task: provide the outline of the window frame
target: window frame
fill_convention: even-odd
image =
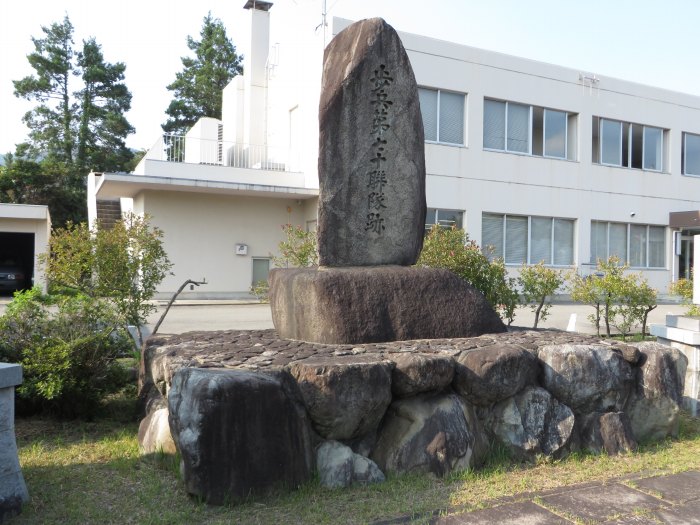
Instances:
[[[533,106],[521,103],[495,99],[484,97],[484,110],[486,107],[486,100],[504,105],[504,127],[503,148],[493,148],[484,146],[483,149],[487,151],[492,151],[505,152],[520,155],[532,156],[532,130]],[[528,137],[527,152],[508,149],[508,143],[509,137],[508,132],[509,106],[511,104],[528,108]],[[485,119],[485,109],[484,111],[484,121]]]
[[[590,247],[590,264],[597,264],[597,259],[603,259],[607,260],[610,256],[610,234],[612,225],[624,225],[626,238],[625,254],[625,260],[621,261],[624,264],[628,264],[630,269],[651,270],[663,270],[667,269],[666,236],[666,226],[651,224],[626,223],[622,222],[609,221],[591,220],[591,233],[593,230],[593,224],[604,224],[606,229],[605,234],[605,257],[594,257],[593,242],[593,237],[591,234]],[[632,237],[632,228],[644,227],[646,232],[644,234],[645,244],[643,256],[645,262],[645,266],[631,265]],[[651,228],[660,228],[663,232],[663,266],[651,266]]]
[[[577,137],[575,128],[578,124],[578,113],[536,105],[488,97],[484,97],[482,121],[482,147],[484,151],[501,152],[519,155],[577,162],[578,160],[574,156],[577,149],[570,144],[571,137]],[[511,105],[522,106],[528,108],[528,137],[527,152],[508,148],[509,137],[508,132],[509,109]],[[484,145],[486,136],[484,129],[486,121],[486,112],[487,102],[502,104],[504,116],[504,134],[502,147],[491,147]],[[564,122],[564,156],[546,154],[547,129],[546,122],[548,112],[562,114]],[[538,152],[535,152],[534,135],[533,131],[535,110],[542,110],[542,128],[541,139],[537,136],[541,142],[537,148]]]
[[[658,173],[665,173],[664,169],[666,160],[666,153],[667,129],[661,127],[635,123],[602,117],[593,116],[598,119],[597,126],[597,139],[598,143],[597,154],[594,163],[604,166],[613,167],[618,167]],[[620,129],[620,135],[618,155],[619,163],[603,162],[604,150],[604,135],[603,131],[605,122],[618,124]],[[660,168],[657,169],[646,167],[647,138],[646,133],[647,130],[658,130],[660,133],[660,144],[658,161]],[[635,126],[641,127],[642,145],[641,160],[641,167],[637,167],[633,165],[633,135]]]
[[[542,261],[532,262],[533,233],[532,226],[533,219],[545,219],[550,221],[549,242],[549,263],[545,262],[546,267],[567,268],[575,266],[576,262],[576,226],[577,220],[573,218],[542,216],[523,215],[500,213],[482,212],[482,243],[484,247],[492,245],[486,245],[483,238],[483,220],[484,216],[497,217],[502,221],[502,229],[501,233],[502,245],[500,249],[501,256],[506,266],[520,266],[523,264],[532,265],[537,264]],[[506,258],[508,242],[507,227],[507,221],[508,217],[521,219],[526,217],[527,221],[526,241],[527,245],[526,254],[526,261],[520,262],[508,262]],[[555,221],[565,221],[572,224],[571,252],[571,262],[567,264],[555,264]]]
[[[426,236],[433,226],[437,225],[444,229],[450,228],[455,225],[441,224],[439,217],[440,212],[454,213],[458,215],[460,224],[455,226],[459,229],[464,229],[464,221],[465,211],[457,209],[435,208],[426,208],[425,231]],[[429,214],[432,210],[434,213],[432,219],[429,219]],[[427,222],[430,220],[434,220],[434,222]],[[448,221],[441,220],[443,223]]]
[[[643,135],[642,162],[642,170],[646,171],[659,172],[663,172],[664,160],[664,129],[654,126],[649,126],[643,125]],[[659,158],[658,160],[661,167],[662,168],[658,169],[650,168],[646,167],[647,137],[646,133],[647,129],[652,130],[658,130],[660,133],[660,145]],[[630,140],[630,149],[632,146]]]
[[[622,121],[616,121],[618,120],[600,118],[599,123],[599,135],[600,139],[599,150],[599,163],[604,166],[623,167],[623,146],[624,142],[623,131],[623,125]],[[618,153],[619,163],[609,163],[603,161],[605,140],[604,133],[604,122],[613,122],[619,124],[619,142]]]
[[[455,91],[419,86],[418,89],[435,92],[437,94],[436,105],[436,115],[435,119],[436,123],[436,140],[431,140],[425,139],[425,143],[462,147],[466,147],[466,132],[467,128],[466,124],[467,98],[467,93],[463,93]],[[440,118],[441,96],[443,92],[460,96],[463,98],[462,115],[462,142],[460,143],[448,142],[440,140]],[[423,122],[423,115],[421,110],[421,119]]]
[[[272,268],[272,257],[256,256],[252,256],[251,259],[251,286],[254,286],[258,281],[254,281],[255,275],[255,261],[266,261],[268,269],[267,272],[267,279],[264,280],[269,283],[269,273]]]
[[[683,139],[682,144],[683,152],[682,159],[683,167],[682,174],[685,176],[700,177],[700,172],[696,173],[692,173],[688,171],[687,154],[688,154],[687,141],[688,136],[696,137],[700,142],[700,134],[696,133],[687,132],[683,132]],[[700,167],[700,157],[697,163]]]
[[[547,108],[543,108],[543,134],[542,157],[563,160],[568,160],[569,125],[569,112]],[[548,112],[564,114],[564,156],[550,155],[547,154],[547,116]]]

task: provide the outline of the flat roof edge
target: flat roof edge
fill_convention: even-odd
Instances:
[[[187,179],[142,175],[119,174],[103,173],[103,179],[97,192],[99,197],[100,190],[111,183],[117,183],[136,186],[142,186],[144,190],[157,186],[171,186],[180,190],[189,188],[193,190],[216,189],[255,193],[290,194],[313,197],[318,195],[319,189],[311,188],[231,182],[196,179]]]

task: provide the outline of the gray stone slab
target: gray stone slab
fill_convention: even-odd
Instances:
[[[661,325],[652,325],[650,328],[650,333],[660,338],[679,342],[690,345],[700,345],[700,332],[691,330],[686,330],[684,329]]]
[[[495,524],[502,525],[568,525],[572,522],[563,518],[532,502],[510,504],[461,514],[437,518],[430,522],[436,525],[456,525],[460,524],[479,525]]]
[[[600,525],[658,525],[662,523],[655,514],[651,512],[647,514],[635,514],[604,522]]]
[[[0,388],[13,387],[22,384],[22,368],[20,364],[0,363]]]
[[[7,388],[0,388],[0,432],[14,429],[14,388],[9,387]]]
[[[658,495],[665,500],[675,503],[682,503],[687,501],[700,499],[700,471],[687,471],[678,474],[648,478],[643,479],[636,481],[636,487],[643,491]]]
[[[700,331],[700,317],[695,317],[679,315],[666,315],[666,324],[671,327],[694,331]]]
[[[20,472],[20,466],[18,458],[14,430],[5,430],[0,432],[0,477]]]
[[[668,509],[661,509],[656,512],[661,522],[667,525],[700,525],[700,501],[697,500],[683,505],[675,506]]]
[[[544,497],[542,499],[548,507],[563,515],[571,516],[581,520],[598,521],[604,521],[614,516],[629,515],[634,511],[656,509],[664,505],[663,501],[642,492],[620,484],[614,484],[597,486]]]
[[[23,503],[28,501],[29,497],[26,486],[21,472],[16,472],[4,475],[0,474],[0,523],[4,523],[8,519],[20,513],[21,509]]]

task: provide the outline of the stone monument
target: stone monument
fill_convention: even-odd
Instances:
[[[280,337],[323,343],[362,343],[414,339],[466,337],[505,331],[505,327],[481,293],[451,272],[441,269],[413,267],[422,249],[426,213],[424,136],[416,81],[406,53],[396,31],[379,17],[352,24],[334,38],[325,50],[320,110],[318,243],[320,268],[274,269],[270,277],[273,322]]]
[[[416,262],[422,247],[426,212],[425,183],[424,136],[416,81],[406,53],[396,32],[382,19],[376,18],[355,23],[335,37],[325,51],[323,78],[319,112],[320,133],[319,162],[318,166],[320,189],[318,216],[319,264],[326,267],[343,267],[381,265],[411,265]]]
[[[29,500],[27,489],[22,474],[18,458],[14,429],[14,387],[22,383],[22,367],[17,364],[0,363],[0,524],[6,519],[20,513],[22,504]]]

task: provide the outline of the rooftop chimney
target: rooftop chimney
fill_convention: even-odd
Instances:
[[[267,64],[269,52],[269,36],[270,30],[269,11],[272,6],[272,2],[256,0],[248,0],[244,6],[250,13],[250,36],[244,51],[244,136],[244,142],[253,145],[264,145],[266,141],[266,122],[265,91],[267,87]]]

